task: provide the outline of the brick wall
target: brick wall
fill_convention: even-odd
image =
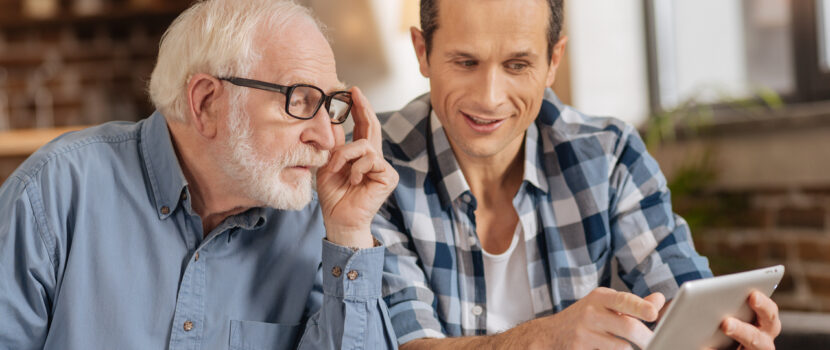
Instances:
[[[830,312],[830,136],[830,104],[824,103],[811,106],[792,106],[769,118],[757,117],[745,123],[716,125],[694,137],[688,137],[652,150],[672,186],[674,210],[689,221],[697,250],[709,258],[713,271],[717,275],[780,264],[785,265],[786,273],[773,297],[782,309],[789,310]]]
[[[693,232],[696,247],[700,253],[709,257],[713,272],[718,275],[779,264],[785,265],[786,273],[773,297],[782,309],[830,312],[830,188],[823,190],[810,189],[806,190],[708,193],[689,198],[675,200],[676,209],[681,215],[686,214],[694,217],[693,212],[707,206],[708,217],[694,225]]]

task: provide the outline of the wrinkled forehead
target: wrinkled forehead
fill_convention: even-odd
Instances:
[[[256,40],[261,57],[252,70],[252,74],[258,79],[285,85],[303,83],[317,86],[326,91],[333,91],[346,87],[337,79],[336,64],[333,52],[328,42],[315,23],[305,17],[290,21],[278,34],[267,31],[260,31]]]

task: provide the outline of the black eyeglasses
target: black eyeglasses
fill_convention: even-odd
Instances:
[[[337,91],[329,95],[325,94],[323,90],[315,86],[306,84],[296,84],[289,86],[280,85],[256,80],[234,77],[219,77],[218,79],[230,82],[232,84],[239,86],[252,88],[279,93],[286,95],[285,112],[295,118],[303,120],[308,120],[313,118],[324,103],[332,124],[340,124],[346,121],[348,117],[353,103],[351,93],[347,91]]]

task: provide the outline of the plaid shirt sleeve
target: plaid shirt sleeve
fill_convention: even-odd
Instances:
[[[673,214],[670,195],[666,180],[657,163],[648,153],[643,142],[634,128],[627,125],[622,135],[616,157],[617,161],[610,179],[611,202],[609,210],[612,246],[616,247],[616,257],[620,265],[620,276],[634,294],[644,296],[654,292],[661,292],[670,300],[683,282],[712,276],[707,259],[698,255],[694,248],[688,225],[682,217]]]
[[[372,226],[373,234],[386,245],[386,253],[384,263],[382,294],[388,306],[391,319],[400,344],[419,338],[444,338],[445,334],[439,321],[435,306],[436,296],[430,288],[418,255],[403,228],[402,213],[397,207],[394,195],[384,205],[375,217]]]

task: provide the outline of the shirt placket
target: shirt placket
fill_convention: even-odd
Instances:
[[[169,346],[171,350],[200,349],[204,337],[206,314],[205,302],[206,294],[206,276],[207,272],[206,259],[207,248],[215,241],[217,236],[228,234],[234,226],[229,222],[225,222],[218,227],[204,240],[196,248],[188,261],[179,287]]]
[[[197,250],[188,261],[179,288],[173,322],[169,349],[199,349],[203,338],[204,332],[205,311],[204,307],[206,271],[204,261]]]
[[[475,199],[468,190],[456,199],[455,211],[458,234],[457,239],[466,240],[466,247],[457,251],[459,259],[461,275],[469,281],[461,285],[462,301],[467,299],[468,303],[462,303],[462,324],[466,330],[474,330],[476,335],[485,334],[487,318],[486,311],[486,286],[484,278],[483,261],[480,244],[476,233],[475,216]],[[472,265],[467,267],[464,261],[469,261]],[[468,255],[469,259],[462,259],[463,255]],[[465,247],[461,243],[459,247]]]

